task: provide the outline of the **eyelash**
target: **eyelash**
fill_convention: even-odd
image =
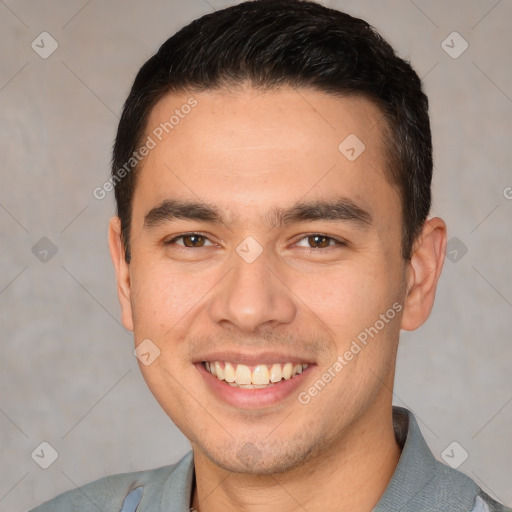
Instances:
[[[296,242],[297,243],[309,238],[317,236],[329,240],[329,245],[326,247],[314,248],[316,247],[309,247],[310,252],[316,252],[320,250],[324,251],[335,248],[338,246],[342,247],[348,245],[345,241],[337,239],[321,233],[310,233],[305,235]],[[197,232],[191,232],[179,235],[170,240],[164,242],[165,246],[172,245],[178,245],[174,243],[179,239],[183,239],[187,237],[198,236],[210,241],[211,241],[207,236]],[[207,247],[188,247],[184,245],[180,248],[185,249],[202,249]],[[335,244],[331,244],[332,241]]]

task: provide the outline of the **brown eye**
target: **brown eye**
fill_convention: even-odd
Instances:
[[[330,241],[334,239],[331,238],[323,235],[316,234],[314,235],[307,236],[308,242],[313,248],[322,248],[330,246]]]
[[[303,247],[316,250],[318,249],[333,248],[337,246],[344,246],[345,244],[343,241],[335,239],[329,236],[318,233],[315,233],[304,236],[296,245]]]
[[[204,244],[205,238],[201,235],[194,234],[190,235],[184,235],[182,238],[185,246],[188,247],[200,247],[204,246]]]
[[[175,245],[184,247],[189,248],[198,248],[207,247],[206,242],[209,241],[207,237],[203,235],[196,233],[188,233],[176,237],[169,241],[165,242],[165,245]]]

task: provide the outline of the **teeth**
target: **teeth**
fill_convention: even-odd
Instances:
[[[240,385],[243,384],[251,384],[251,372],[249,368],[247,366],[239,364],[236,369],[235,376],[235,380],[236,384]]]
[[[235,383],[226,383],[229,385],[233,387],[235,387],[247,389],[261,389],[267,387],[266,385],[261,385],[247,384],[243,384],[239,385]]]
[[[252,383],[256,385],[268,385],[270,377],[268,369],[266,365],[257,365],[252,374]],[[248,367],[245,367],[249,370],[250,375],[250,371]],[[242,364],[238,367],[243,366]]]
[[[282,369],[280,364],[275,364],[271,366],[270,375],[270,381],[274,383],[278,382],[282,379],[283,375]]]
[[[259,389],[273,385],[283,380],[287,380],[302,373],[308,366],[308,364],[296,364],[290,363],[282,364],[276,363],[269,366],[263,364],[255,366],[251,373],[251,368],[245,365],[227,362],[213,361],[204,363],[205,368],[213,375],[234,387],[238,387],[248,389]]]
[[[231,363],[227,362],[226,361],[224,368],[224,380],[227,382],[234,382],[235,380],[235,372],[234,368]]]
[[[218,376],[216,377],[220,380],[224,380],[224,370],[220,363],[221,362],[216,361],[213,365],[213,366],[215,369],[215,373],[211,372],[211,369],[210,371],[213,375]]]

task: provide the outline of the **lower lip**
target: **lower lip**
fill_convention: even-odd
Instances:
[[[310,364],[302,373],[288,379],[284,379],[274,385],[259,389],[249,389],[239,388],[231,386],[224,381],[221,381],[207,370],[202,363],[196,363],[195,365],[207,385],[214,394],[224,401],[235,407],[248,409],[261,408],[273,405],[287,398],[295,392],[299,386],[304,383],[305,378],[314,365]]]

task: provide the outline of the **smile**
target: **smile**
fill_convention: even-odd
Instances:
[[[260,389],[273,386],[278,383],[284,380],[288,380],[302,373],[309,365],[308,363],[295,363],[289,362],[285,363],[261,364],[250,366],[230,362],[214,361],[207,361],[202,363],[209,373],[216,377],[219,381],[223,381],[233,387],[245,389]]]

